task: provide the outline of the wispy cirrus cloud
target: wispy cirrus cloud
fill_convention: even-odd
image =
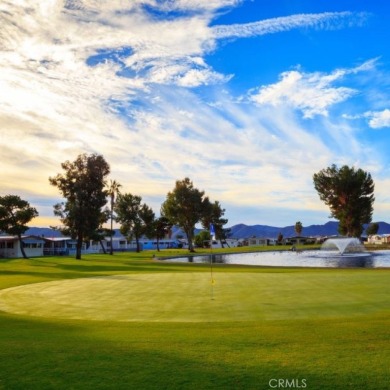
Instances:
[[[362,25],[369,15],[365,13],[339,12],[326,12],[318,14],[300,14],[249,23],[243,24],[236,24],[225,26],[222,25],[213,27],[214,34],[217,39],[228,38],[242,38],[282,32],[298,28],[305,28],[303,27],[322,29],[331,29],[342,28],[353,25]]]

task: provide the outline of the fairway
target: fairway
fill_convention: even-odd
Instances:
[[[388,279],[386,274],[367,272],[334,272],[325,270],[321,273],[317,272],[234,273],[218,272],[215,276],[215,284],[211,284],[210,274],[202,272],[134,274],[84,278],[54,281],[24,285],[0,291],[0,310],[16,314],[54,318],[92,320],[162,322],[205,322],[310,319],[349,317],[372,313],[381,313],[387,309],[389,300]]]

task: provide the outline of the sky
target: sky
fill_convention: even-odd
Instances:
[[[138,195],[159,215],[161,205],[177,181],[187,177],[213,201],[218,200],[224,208],[229,227],[239,223],[285,226],[301,221],[304,226],[329,222],[330,211],[314,190],[313,174],[333,164],[352,166],[370,172],[375,183],[374,221],[390,221],[390,49],[390,4],[382,0],[246,0],[106,0],[0,0],[0,195],[17,194],[37,208],[40,216],[31,222],[30,226],[55,226],[60,223],[53,213],[53,205],[62,200],[59,190],[49,184],[49,178],[63,172],[60,164],[67,160],[74,161],[80,153],[102,154],[111,167],[110,179],[120,182],[122,191]]]

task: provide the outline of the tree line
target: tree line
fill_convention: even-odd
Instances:
[[[111,180],[108,189],[106,183],[111,168],[102,156],[94,154],[90,155],[82,154],[73,162],[67,161],[61,165],[64,172],[48,179],[50,183],[59,189],[65,201],[54,205],[55,214],[59,217],[62,224],[61,230],[64,234],[69,235],[77,240],[76,249],[76,259],[81,258],[81,250],[83,242],[87,239],[95,239],[102,235],[111,235],[110,253],[112,254],[113,221],[119,222],[121,233],[128,238],[136,241],[137,251],[140,251],[140,237],[145,236],[159,240],[166,236],[173,225],[178,225],[183,229],[187,236],[190,251],[193,251],[193,234],[196,224],[200,222],[205,229],[209,228],[211,223],[215,225],[217,236],[221,236],[223,229],[228,220],[223,218],[225,211],[218,201],[212,203],[203,191],[197,190],[189,178],[176,182],[175,188],[167,194],[167,200],[161,205],[160,217],[156,218],[154,211],[143,201],[141,196],[120,191],[121,184]],[[103,226],[110,220],[111,228],[108,232]],[[104,208],[108,196],[110,200],[110,209]]]
[[[224,218],[225,210],[218,201],[211,202],[205,192],[194,187],[193,182],[187,177],[182,180],[177,180],[172,191],[168,192],[166,199],[161,206],[160,217],[156,217],[154,211],[143,201],[141,196],[120,191],[121,185],[115,180],[106,181],[111,168],[102,155],[94,154],[80,154],[74,162],[66,161],[60,165],[63,172],[49,178],[50,184],[57,187],[64,200],[54,205],[54,214],[59,217],[62,226],[58,228],[64,235],[68,235],[76,240],[76,258],[80,260],[83,243],[89,240],[101,241],[105,237],[110,236],[111,244],[109,254],[113,254],[113,221],[119,222],[121,233],[128,238],[135,239],[138,252],[140,248],[139,239],[144,236],[157,239],[157,243],[169,233],[173,225],[179,226],[186,234],[190,251],[195,251],[193,246],[195,225],[201,222],[203,229],[209,229],[213,225],[217,239],[224,239],[224,225],[229,221]],[[364,224],[371,223],[374,199],[374,184],[370,174],[361,170],[344,166],[340,168],[333,165],[313,175],[314,186],[320,197],[331,210],[331,216],[339,220],[339,234],[358,237],[362,234]],[[17,195],[0,196],[0,231],[17,236],[22,241],[22,235],[28,228],[27,224],[38,215],[37,210]],[[295,228],[297,234],[302,231],[302,222],[297,222]],[[104,227],[110,221],[110,230]],[[22,255],[26,258],[22,245]]]

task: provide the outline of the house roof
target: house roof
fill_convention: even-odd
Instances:
[[[14,241],[18,238],[14,236],[0,236],[0,241],[3,242],[7,242]]]
[[[43,241],[43,238],[38,236],[32,235],[22,235],[22,240],[27,243],[32,242]],[[0,242],[8,242],[17,241],[18,239],[18,237],[17,236],[5,235],[0,235]]]
[[[45,241],[54,242],[60,242],[73,240],[72,238],[68,237],[43,237],[44,242]]]

